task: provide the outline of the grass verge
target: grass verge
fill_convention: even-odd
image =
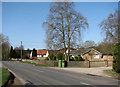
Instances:
[[[1,81],[0,81],[1,83],[0,84],[1,86],[5,85],[5,84],[8,80],[10,76],[9,70],[8,72],[6,69],[2,68],[0,68],[0,77],[2,77],[0,80],[3,80]]]
[[[32,64],[36,66],[48,67],[52,67],[53,66],[41,64],[33,63],[26,61],[20,61],[21,63],[25,63]]]
[[[106,72],[110,75],[111,75],[115,78],[120,79],[120,73],[115,72],[113,69],[108,69],[110,70],[105,70],[105,72]]]

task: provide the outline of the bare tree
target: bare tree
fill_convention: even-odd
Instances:
[[[2,33],[0,36],[1,39],[2,37],[2,41],[0,42],[1,44],[0,45],[2,46],[0,46],[2,49],[2,58],[5,59],[9,59],[9,55],[10,47],[9,38],[8,37],[3,35]]]
[[[46,22],[45,22],[42,24],[47,26],[47,33],[46,31],[47,35],[47,39],[46,41],[47,43],[47,47],[51,49],[56,49],[63,48],[64,46],[65,59],[66,57],[66,49],[65,34],[65,29],[64,16],[65,10],[64,3],[60,2],[56,2],[55,4],[54,2],[50,9],[50,13]]]
[[[96,46],[96,49],[103,53],[109,55],[107,54],[112,54],[113,50],[113,45],[114,47],[113,43],[109,43],[111,42],[104,40],[97,45],[99,46]]]
[[[74,45],[77,41],[76,37],[77,38],[80,37],[81,33],[81,30],[86,28],[87,26],[88,28],[88,24],[86,18],[85,18],[79,13],[74,10],[74,3],[72,2],[55,2],[51,7],[49,16],[48,17],[47,21],[42,24],[46,25],[47,29],[47,45],[52,47],[56,46],[56,47],[60,48],[64,47],[65,58],[67,61],[69,58],[67,59],[66,56],[67,56],[66,52],[66,48],[68,48],[68,58],[70,55],[70,47]]]
[[[106,38],[105,38],[107,41],[114,42],[118,41],[118,12],[116,9],[113,15],[112,12],[107,18],[102,21],[99,25],[102,30],[102,32],[105,32]]]
[[[96,46],[95,45],[95,42],[90,40],[88,40],[83,43],[83,47],[87,48],[92,47]]]
[[[68,57],[71,57],[70,56],[70,48],[71,40],[74,38],[80,37],[81,35],[81,31],[87,28],[88,26],[87,19],[85,18],[79,13],[74,10],[74,3],[73,2],[69,3],[67,3],[69,2],[65,3],[65,12],[66,18],[65,16],[66,22],[66,26],[65,27],[67,31],[67,35],[68,43],[67,41],[68,51]],[[68,59],[69,62],[69,58]]]

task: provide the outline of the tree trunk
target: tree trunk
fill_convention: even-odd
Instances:
[[[65,37],[64,29],[63,20],[63,15],[61,14],[62,26],[63,33],[62,31],[63,35],[63,39],[64,49],[65,56],[65,60],[67,60],[66,56],[67,58],[66,54],[66,50]]]
[[[70,54],[70,34],[69,36],[70,32],[69,23],[68,17],[67,15],[67,19],[68,31],[68,60],[69,62]]]

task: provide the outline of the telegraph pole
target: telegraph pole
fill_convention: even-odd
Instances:
[[[22,40],[21,42],[21,61],[22,59]]]

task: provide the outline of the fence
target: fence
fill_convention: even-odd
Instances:
[[[107,67],[112,66],[112,61],[70,61],[68,62],[67,63],[67,67],[79,67],[83,68],[92,67]],[[42,64],[47,65],[48,65],[52,66],[57,67],[58,65],[57,61],[52,61],[38,60],[27,60],[29,59],[25,60],[27,59],[21,61],[28,61],[32,63]]]

